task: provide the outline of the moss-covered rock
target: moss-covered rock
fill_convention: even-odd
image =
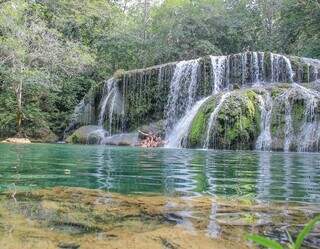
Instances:
[[[248,149],[253,147],[254,142],[259,134],[260,115],[259,102],[257,95],[257,93],[250,89],[248,90],[241,90],[233,91],[231,95],[224,102],[220,110],[212,131],[210,131],[210,136],[209,147],[214,148],[228,149],[232,148],[236,149],[241,147]],[[199,147],[203,146],[204,140],[207,133],[208,123],[211,115],[217,106],[221,98],[221,94],[212,97],[202,106],[192,123],[188,138],[188,143],[189,147]]]
[[[259,100],[256,93],[252,90],[241,90],[235,92],[227,99],[220,112],[213,133],[211,145],[212,147],[222,149],[253,149],[256,139],[260,133],[260,115]]]
[[[216,101],[217,103],[218,96],[213,96],[204,103],[195,117],[191,125],[190,131],[188,137],[188,146],[192,148],[198,147],[202,146],[205,134],[206,134],[207,124],[211,114],[216,106]]]
[[[271,129],[272,137],[272,150],[283,150],[286,139],[290,142],[288,150],[292,151],[299,150],[300,145],[302,142],[300,140],[301,134],[305,133],[307,128],[306,125],[314,123],[318,118],[320,113],[319,110],[319,100],[320,102],[319,94],[311,88],[307,88],[303,86],[294,85],[286,88],[273,88],[272,92],[278,91],[277,95],[273,96],[274,101],[272,113]],[[309,141],[303,141],[307,143],[313,140],[317,145],[317,138],[312,138],[310,134],[302,139]],[[314,106],[310,105],[312,101]]]
[[[78,144],[97,144],[101,138],[97,135],[99,134],[93,133],[96,131],[101,127],[97,126],[89,125],[91,126],[85,126],[81,127],[75,131],[74,130],[73,134],[68,137],[67,137],[66,141],[67,143]]]

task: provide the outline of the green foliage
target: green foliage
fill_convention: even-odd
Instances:
[[[290,249],[300,249],[304,240],[311,232],[320,221],[320,215],[318,216],[317,216],[309,222],[307,223],[303,229],[298,235],[295,242],[291,242],[288,246],[287,248]],[[285,249],[282,245],[275,241],[262,236],[256,235],[247,235],[247,239],[252,241],[260,245],[270,249]]]
[[[80,140],[76,134],[74,134],[71,138],[71,140],[73,144],[77,144],[80,143]]]
[[[280,244],[277,242],[259,235],[249,235],[248,234],[247,239],[255,242],[260,245],[270,249],[284,249],[281,244]]]

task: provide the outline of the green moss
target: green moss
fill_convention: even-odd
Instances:
[[[308,64],[303,64],[303,77],[302,82],[309,82],[310,78],[310,68]]]
[[[245,96],[246,96],[252,101],[256,101],[257,99],[257,93],[252,90],[248,90],[245,92]]]
[[[266,80],[270,80],[271,70],[271,56],[270,52],[265,52],[264,57],[264,69],[265,75],[267,75],[270,77]]]
[[[75,134],[71,136],[71,141],[73,144],[77,144],[81,142],[80,141],[79,137]]]
[[[125,70],[123,69],[119,69],[116,71],[115,72],[113,75],[114,78],[117,79],[121,79],[123,76],[125,72]]]
[[[192,123],[191,129],[189,134],[188,141],[190,147],[195,147],[201,143],[203,135],[206,125],[206,116],[204,112],[202,111],[200,111],[196,116],[193,122]]]
[[[282,86],[273,86],[271,89],[271,97],[274,99],[285,92],[288,89],[289,85],[285,84],[280,85]]]
[[[299,132],[299,130],[303,121],[304,121],[305,115],[305,111],[306,109],[305,104],[303,100],[298,100],[294,102],[292,106],[292,122],[293,128],[295,132]]]
[[[216,105],[216,96],[214,96],[205,102],[198,112],[193,121],[191,125],[191,128],[188,137],[188,146],[191,147],[200,147],[202,144],[206,130],[208,121],[211,114],[213,112]]]
[[[257,93],[252,90],[248,90],[244,91],[235,91],[226,101],[219,113],[213,134],[216,145],[214,145],[220,149],[248,149],[253,148],[255,140],[260,133],[260,111]]]

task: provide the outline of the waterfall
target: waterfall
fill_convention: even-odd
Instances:
[[[110,105],[109,114],[109,136],[113,135],[112,134],[112,126],[113,116],[114,108],[117,96],[117,93],[115,92],[113,95],[113,97]],[[112,90],[116,91],[115,89],[115,88]]]
[[[288,81],[291,83],[295,82],[294,81],[293,79],[294,75],[291,64],[290,60],[285,56],[283,55],[275,54],[271,53],[270,55],[271,65],[271,82],[281,82]],[[283,74],[282,68],[283,70],[283,66],[285,67],[285,71],[286,73],[285,77],[281,74]]]
[[[284,130],[284,140],[283,149],[287,152],[291,150],[292,145],[295,145],[295,149],[298,151],[314,151],[319,149],[319,145],[320,135],[318,128],[319,128],[319,121],[317,117],[317,111],[319,104],[320,100],[320,96],[319,92],[315,91],[294,83],[291,88],[276,98],[276,102],[280,105],[284,105],[284,119],[285,123]],[[294,106],[295,102],[300,100],[299,105],[303,104],[304,108],[303,120],[297,120],[294,122],[302,122],[302,124],[299,124],[299,128],[293,126],[293,115],[297,115],[293,111]]]
[[[226,80],[226,85],[229,89],[230,83],[230,73],[231,69],[230,62],[230,56],[227,56],[226,63],[226,77],[225,82]]]
[[[293,77],[294,77],[294,73],[292,67],[291,62],[287,57],[283,56],[282,57],[285,62],[286,67],[287,71],[288,76],[289,74],[289,79],[288,79],[290,83],[293,83],[294,82]]]
[[[191,110],[187,112],[183,118],[182,117],[168,136],[167,141],[165,147],[170,148],[176,148],[185,147],[186,145],[186,139],[193,120],[198,112],[198,111],[204,102],[210,98],[211,97],[206,97],[195,103],[195,104]]]
[[[212,68],[213,84],[214,82],[213,89],[213,93],[216,94],[220,92],[223,88],[223,81],[225,74],[225,70],[227,61],[227,57],[225,56],[210,56]]]
[[[206,149],[209,147],[209,146],[211,131],[218,116],[219,112],[221,109],[225,101],[231,94],[230,92],[226,92],[225,94],[224,92],[220,98],[220,99],[213,112],[211,113],[208,124],[207,125],[206,138],[204,142],[203,148]]]
[[[260,55],[259,64],[260,62],[259,67],[259,82],[264,82],[265,78],[264,80],[265,75],[264,60],[265,55],[264,52],[259,52],[258,55],[258,59]]]
[[[256,149],[259,150],[270,150],[272,141],[271,132],[270,130],[271,128],[272,108],[273,102],[269,92],[265,92],[265,98],[259,95],[260,106],[261,110],[261,116],[260,127],[261,131],[259,136],[256,142]]]
[[[319,124],[318,119],[316,113],[316,108],[318,108],[320,98],[320,94],[317,91],[311,90],[299,85],[295,87],[299,88],[306,102],[306,107],[305,111],[304,122],[301,127],[299,137],[298,151],[302,152],[307,151],[317,151],[319,147],[320,134],[319,129]]]
[[[96,138],[97,142],[97,144],[104,144],[105,138],[106,138],[108,134],[106,130],[101,127],[98,127],[98,128],[89,133],[87,137],[87,142],[85,143],[90,144],[90,141],[92,138]]]
[[[320,78],[319,76],[320,68],[320,60],[308,58],[304,58],[304,57],[300,59],[308,66],[308,82],[310,82],[314,81],[319,82]],[[311,75],[310,68],[314,69],[313,70],[313,75]]]
[[[253,77],[252,76],[253,83],[259,83],[259,77],[260,73],[259,64],[258,53],[256,52],[252,52],[251,63],[252,70],[251,68],[252,75]]]
[[[285,134],[284,147],[284,151],[286,152],[290,151],[290,147],[293,139],[293,134],[292,117],[291,112],[292,110],[290,102],[287,96],[285,99],[284,108],[285,106]]]
[[[110,104],[112,105],[114,101],[115,91],[115,81],[113,77],[106,82],[104,86],[104,90],[103,94],[104,96],[101,101],[101,107],[99,115],[98,124],[99,126],[103,126],[104,121],[105,117],[106,108],[108,104]],[[111,99],[111,103],[109,103],[110,101]],[[112,111],[111,109],[110,107],[110,111]]]
[[[105,82],[101,93],[101,87],[94,87],[77,106],[65,131],[66,137],[81,126],[96,125],[97,130],[92,141],[100,135],[104,138],[112,133],[133,131],[142,126],[157,123],[161,135],[165,132],[163,139],[167,141],[166,147],[188,147],[188,136],[193,120],[201,106],[205,107],[204,100],[208,96],[212,97],[217,104],[206,115],[205,124],[201,124],[205,131],[194,140],[192,146],[199,146],[205,148],[217,146],[217,137],[221,138],[221,143],[228,144],[229,134],[229,123],[233,123],[233,110],[226,110],[225,126],[220,130],[226,134],[219,134],[217,121],[226,100],[231,94],[246,99],[246,90],[236,91],[240,88],[256,87],[254,96],[250,104],[259,105],[261,112],[259,124],[251,122],[257,122],[257,118],[250,120],[250,124],[243,123],[241,118],[237,124],[239,128],[245,130],[249,136],[243,139],[239,138],[243,142],[247,141],[258,150],[266,150],[277,149],[307,151],[319,150],[320,131],[319,107],[320,99],[318,90],[311,90],[296,84],[312,82],[309,88],[318,89],[317,83],[320,79],[320,61],[315,59],[287,56],[274,53],[254,52],[246,52],[224,56],[210,56],[192,60],[169,63],[144,69],[125,72],[114,79],[112,78]],[[240,110],[244,105],[237,106],[228,101],[228,105],[236,111],[241,117],[247,115],[246,111],[243,115]],[[287,84],[280,85],[276,84],[266,85],[267,83],[292,83],[290,88]],[[260,135],[253,131],[255,127],[260,125]],[[246,125],[254,127],[247,132]],[[274,122],[280,122],[277,130]],[[232,145],[238,141],[232,141]]]
[[[189,61],[182,61],[177,64],[174,73],[173,77],[170,84],[170,91],[168,101],[166,108],[166,138],[171,131],[178,120],[192,107],[196,100],[196,92],[197,88],[198,76],[199,60],[191,60]]]
[[[241,58],[242,72],[242,85],[245,85],[246,81],[247,69],[247,52],[245,52],[241,54]]]

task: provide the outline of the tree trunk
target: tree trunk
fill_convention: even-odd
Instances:
[[[22,106],[22,78],[16,88],[16,96],[17,106],[16,121],[17,137],[22,137],[22,133],[21,126],[23,117]]]
[[[143,60],[142,65],[143,63],[143,68],[147,67],[146,66],[146,59],[147,55],[146,46],[146,40],[147,18],[147,13],[148,15],[147,10],[148,12],[147,8],[148,8],[147,4],[148,4],[147,0],[144,0],[144,18],[143,22],[144,20],[143,35],[143,49],[144,51],[143,56]]]

